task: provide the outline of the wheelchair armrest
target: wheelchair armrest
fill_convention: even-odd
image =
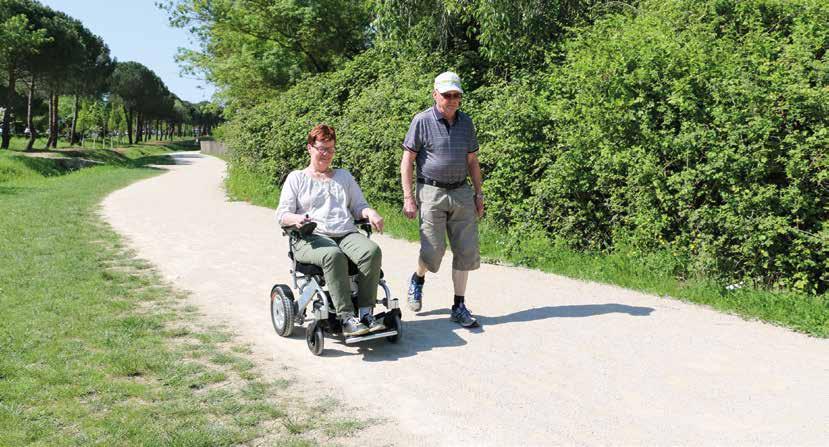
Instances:
[[[370,236],[372,233],[372,228],[369,219],[365,218],[360,218],[362,219],[356,219],[355,218],[354,223],[357,227],[365,232]]]
[[[288,236],[300,238],[309,235],[313,233],[317,226],[316,222],[310,221],[312,222],[307,222],[298,228],[295,226],[282,226],[283,234]]]

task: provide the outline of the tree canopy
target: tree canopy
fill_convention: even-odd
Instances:
[[[136,139],[141,140],[153,121],[158,134],[162,121],[168,130],[177,126],[181,134],[181,124],[192,118],[193,114],[181,112],[191,108],[173,95],[155,73],[138,63],[117,64],[111,57],[107,44],[77,20],[60,11],[56,11],[32,0],[0,0],[0,80],[5,80],[5,87],[0,95],[0,108],[4,109],[3,117],[2,148],[8,148],[13,129],[13,118],[26,115],[25,127],[29,130],[29,149],[33,144],[37,134],[45,122],[49,138],[47,145],[56,146],[60,132],[67,132],[71,143],[76,143],[78,115],[84,109],[87,117],[96,116],[94,120],[83,121],[100,123],[97,133],[106,132],[108,123],[115,122],[127,125],[129,141],[133,140],[133,124],[136,129]],[[66,97],[73,100],[72,112],[62,115],[61,99]],[[113,114],[126,113],[124,118],[98,116],[100,113]],[[44,103],[49,116],[42,117]],[[98,105],[86,104],[85,100],[97,101]],[[21,96],[27,99],[21,104]],[[120,108],[113,107],[116,102]]]

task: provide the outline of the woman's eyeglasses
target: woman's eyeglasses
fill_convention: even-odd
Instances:
[[[312,145],[312,147],[321,153],[332,153],[336,150],[334,146],[328,147],[323,147],[315,145]]]
[[[457,99],[460,100],[462,95],[459,93],[456,92],[452,93],[441,93],[441,95],[444,99],[449,100],[453,100]]]

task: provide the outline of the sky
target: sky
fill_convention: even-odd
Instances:
[[[85,27],[102,38],[109,47],[111,56],[122,62],[135,61],[143,64],[155,72],[164,82],[170,90],[180,98],[192,102],[210,100],[215,90],[213,86],[202,79],[180,76],[180,68],[174,58],[179,47],[197,48],[186,30],[170,27],[166,12],[155,6],[155,0],[38,0],[43,4],[55,10],[61,11],[82,22]]]

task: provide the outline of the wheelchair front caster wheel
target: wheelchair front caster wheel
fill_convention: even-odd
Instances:
[[[392,330],[396,330],[397,334],[392,336],[386,337],[387,341],[394,344],[398,343],[402,337],[403,333],[402,324],[401,319],[399,313],[394,313],[387,316],[384,322],[387,328]]]
[[[322,354],[324,346],[324,337],[322,327],[315,322],[309,325],[306,331],[306,342],[308,347],[312,354],[318,356]]]

